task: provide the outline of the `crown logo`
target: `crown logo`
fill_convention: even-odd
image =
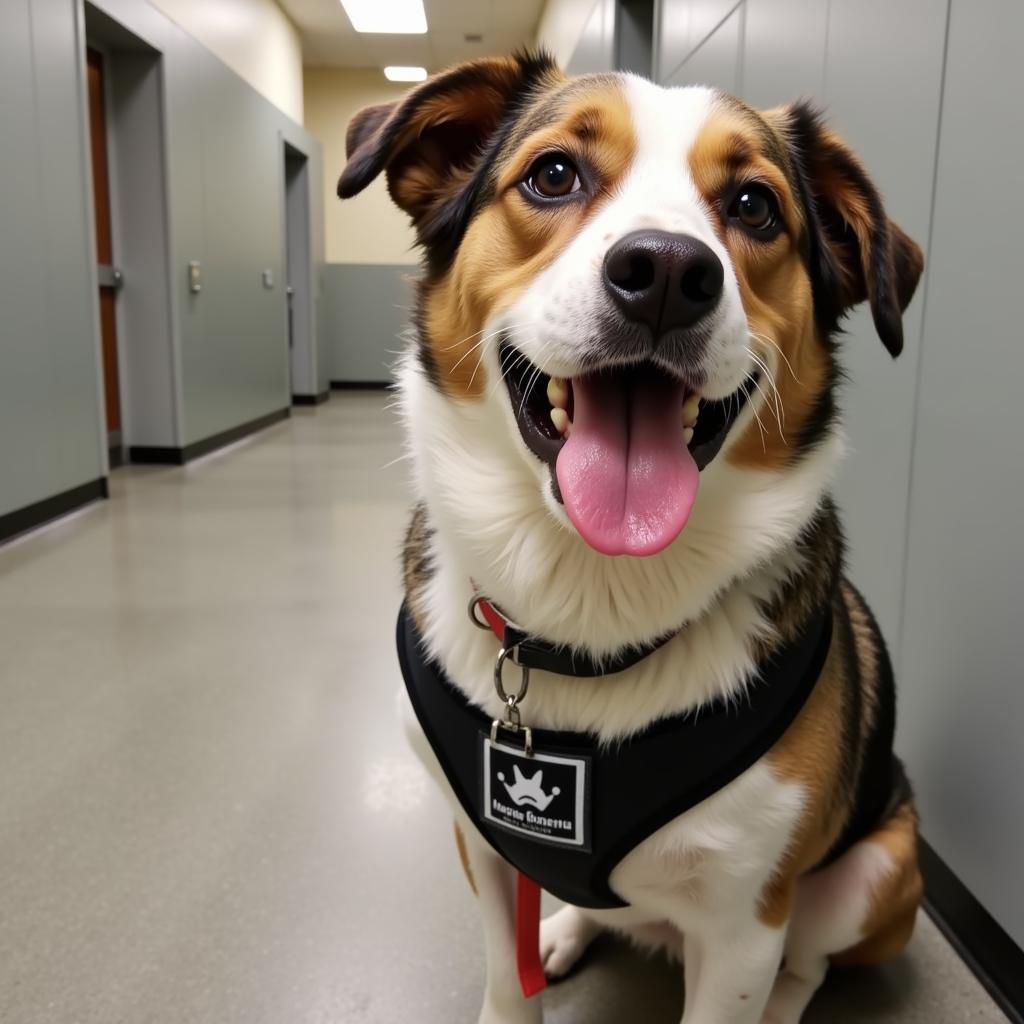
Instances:
[[[513,765],[515,783],[510,786],[505,780],[504,772],[498,772],[497,777],[503,784],[511,800],[518,806],[529,805],[541,811],[545,810],[560,791],[558,786],[553,787],[550,794],[546,794],[542,788],[543,776],[543,769],[539,769],[533,777],[525,778],[517,765]]]

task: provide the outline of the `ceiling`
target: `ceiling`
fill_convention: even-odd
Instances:
[[[420,65],[433,72],[453,63],[479,56],[508,52],[532,42],[545,0],[423,0],[429,32],[419,35],[362,34],[354,32],[339,0],[277,0],[298,28],[302,39],[305,66],[324,67],[381,68],[386,65]],[[480,34],[481,42],[466,42],[465,34]]]

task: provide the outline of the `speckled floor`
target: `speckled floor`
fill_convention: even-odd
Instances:
[[[398,676],[392,652],[392,622],[399,597],[396,555],[407,498],[396,433],[379,393],[345,393],[244,443],[184,469],[132,467],[114,474],[112,500],[0,549],[0,1020],[5,1024],[456,1024],[475,1021],[482,980],[482,954],[473,901],[459,872],[444,805],[402,743],[392,711]],[[995,1022],[1005,1020],[926,918],[905,958],[885,968],[835,974],[808,1013],[808,1024]],[[679,971],[601,938],[579,971],[543,995],[549,1023],[650,1024],[678,1021],[682,997]]]

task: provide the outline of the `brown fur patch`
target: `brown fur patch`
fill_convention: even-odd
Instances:
[[[460,860],[465,876],[470,887],[474,894],[478,895],[476,884],[469,858],[465,838],[458,824],[453,823],[456,844]]]
[[[804,215],[781,156],[784,148],[764,121],[743,106],[722,104],[697,136],[689,158],[691,172],[732,260],[752,337],[750,347],[767,364],[777,363],[773,383],[764,373],[751,399],[761,405],[758,417],[727,455],[734,465],[781,470],[791,459],[803,428],[813,415],[820,392],[830,386],[829,351],[820,338],[815,321],[811,281],[801,250],[805,230]],[[758,241],[727,222],[721,211],[739,185],[756,181],[769,187],[779,199],[785,229],[772,241]]]
[[[591,88],[583,90],[578,82],[565,99],[545,99],[556,106],[555,115],[520,140],[493,171],[496,183],[494,200],[470,223],[452,267],[441,279],[428,285],[424,299],[423,329],[443,388],[454,397],[469,399],[483,396],[488,382],[480,363],[482,330],[491,319],[512,304],[537,275],[560,255],[622,177],[633,160],[636,143],[627,101],[617,82],[595,78]],[[553,151],[564,152],[579,162],[596,185],[590,198],[541,207],[525,198],[517,186],[538,157]],[[523,116],[536,119],[536,110]]]
[[[824,858],[840,834],[849,810],[850,796],[840,785],[842,751],[838,739],[842,734],[845,656],[835,637],[817,686],[794,723],[767,756],[767,764],[779,778],[800,784],[805,795],[804,812],[781,865],[761,896],[758,918],[769,927],[781,927],[789,918],[798,878]]]
[[[817,577],[839,582],[833,601],[833,637],[830,651],[816,688],[793,725],[767,756],[765,761],[780,778],[799,783],[806,798],[802,816],[775,875],[762,894],[758,918],[768,926],[781,928],[790,917],[799,877],[818,866],[832,850],[854,813],[867,738],[873,734],[879,709],[883,652],[876,628],[860,595],[846,580],[838,577],[842,545],[833,508],[826,509],[801,541],[806,567],[786,593],[795,594],[770,613],[783,636],[790,636],[803,616],[796,613],[805,585],[813,592]],[[838,963],[874,963],[898,954],[910,937],[921,896],[921,883],[916,856],[917,824],[912,804],[907,799],[890,807],[879,827],[862,841],[883,844],[897,867],[873,891],[861,943],[835,959]]]
[[[883,846],[892,858],[895,868],[872,893],[867,917],[862,926],[863,940],[855,946],[833,957],[833,962],[842,966],[877,964],[893,958],[904,949],[912,934],[923,892],[923,883],[918,866],[917,849],[917,818],[911,804],[905,803],[876,831],[866,841]]]

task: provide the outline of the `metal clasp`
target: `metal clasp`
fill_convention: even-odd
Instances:
[[[505,729],[517,735],[522,732],[524,740],[524,753],[526,757],[533,757],[533,750],[532,731],[530,727],[522,724],[519,710],[514,695],[510,695],[507,700],[504,720],[494,719],[491,726],[490,737],[492,743],[499,743],[499,730]]]
[[[506,729],[515,734],[524,733],[524,752],[527,757],[533,756],[532,731],[529,726],[523,725],[519,706],[527,694],[530,676],[528,667],[520,664],[517,659],[518,652],[517,648],[507,649],[503,647],[499,650],[494,669],[494,683],[497,694],[505,706],[505,720],[493,719],[491,730],[491,742],[498,742],[499,729]],[[521,677],[518,692],[509,694],[504,688],[502,674],[504,664],[509,658],[520,667]]]

